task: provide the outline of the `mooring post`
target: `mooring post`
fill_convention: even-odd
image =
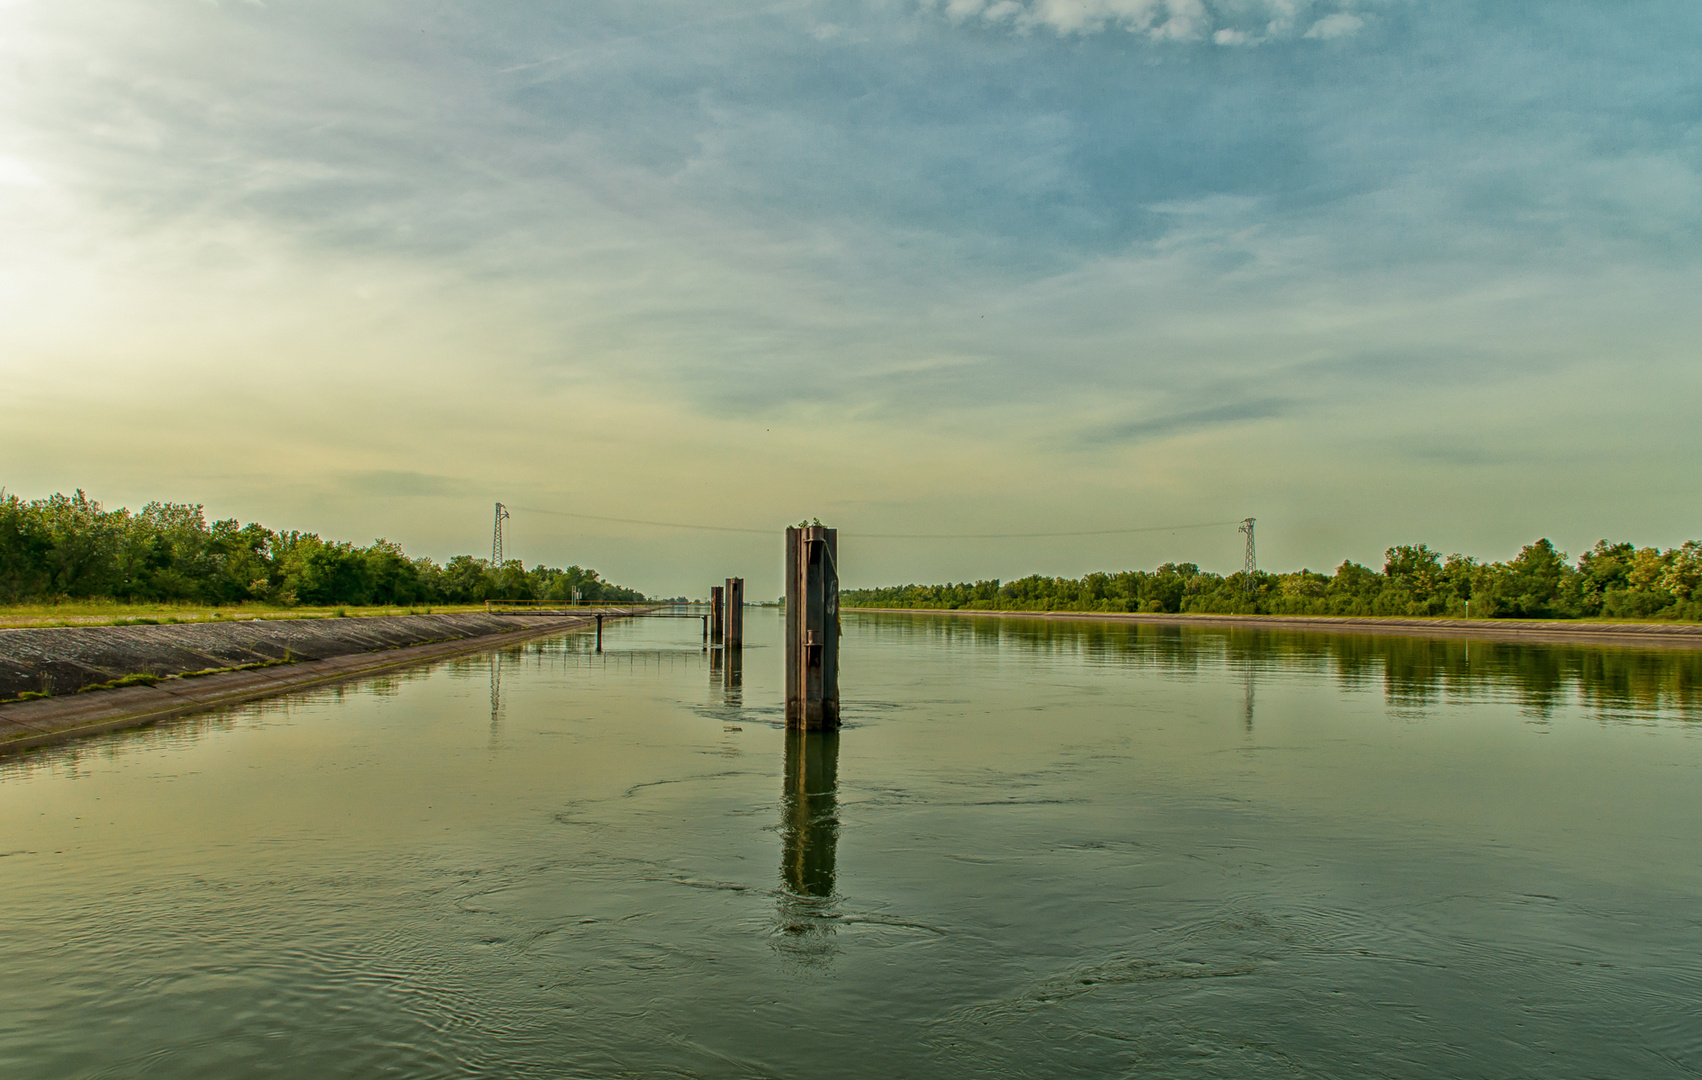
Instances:
[[[834,730],[839,727],[838,655],[839,623],[838,613],[837,530],[817,525],[786,529],[786,715],[788,727]]]
[[[724,637],[725,590],[724,586],[712,586],[710,592],[710,604],[711,608],[710,623],[710,639],[711,644],[722,642]]]
[[[709,615],[703,615],[703,634],[702,638],[704,651],[707,651],[709,643]]]
[[[743,601],[744,582],[742,578],[727,578],[724,588],[725,617],[724,648],[731,649],[742,649]]]
[[[596,652],[600,654],[603,650],[602,644],[603,640],[603,614],[598,612],[595,616],[596,622]]]

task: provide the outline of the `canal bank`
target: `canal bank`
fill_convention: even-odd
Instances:
[[[843,612],[857,612],[1105,622],[1204,627],[1455,638],[1509,641],[1667,648],[1702,649],[1702,625],[1670,623],[1602,623],[1550,620],[1478,620],[1384,617],[1239,615],[992,610],[848,607]]]
[[[143,726],[170,718],[514,643],[544,635],[592,627],[591,615],[503,615],[476,613],[216,623],[0,630],[0,754],[119,729]]]

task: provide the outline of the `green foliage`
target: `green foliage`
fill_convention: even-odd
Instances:
[[[566,601],[577,587],[586,602],[642,600],[643,594],[602,581],[596,571],[579,568],[524,567],[517,559],[493,568],[488,561],[461,554],[441,565],[428,558],[409,558],[397,543],[379,538],[365,548],[303,532],[280,532],[230,519],[207,523],[201,505],[153,503],[134,513],[127,509],[107,510],[81,492],[28,501],[0,490],[0,604],[97,598],[136,602],[188,601],[213,604],[259,601],[289,605],[413,605],[477,603],[487,599]]]
[[[1506,563],[1482,563],[1461,554],[1443,557],[1423,544],[1388,548],[1382,572],[1347,560],[1330,575],[1307,570],[1278,574],[1258,572],[1249,584],[1243,572],[1224,576],[1201,571],[1194,563],[1166,564],[1150,572],[1097,573],[1074,579],[1034,576],[1011,582],[992,581],[939,585],[915,585],[840,591],[841,603],[849,607],[988,610],[1436,617],[1465,617],[1484,618],[1626,617],[1702,620],[1702,541],[1663,551],[1601,541],[1573,567],[1547,538],[1528,545]]]

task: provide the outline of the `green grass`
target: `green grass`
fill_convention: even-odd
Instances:
[[[264,619],[287,619],[422,614],[485,610],[483,604],[416,606],[380,606],[288,607],[259,603],[221,605],[144,603],[130,604],[113,601],[87,600],[44,604],[0,605],[0,627],[99,625],[152,625]]]
[[[77,693],[99,690],[112,689],[118,689],[131,686],[151,686],[161,681],[162,677],[149,673],[135,673],[102,683],[88,685],[79,689]]]

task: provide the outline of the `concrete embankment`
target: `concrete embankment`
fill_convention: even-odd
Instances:
[[[846,608],[845,613],[878,613],[1033,619],[1060,621],[1080,620],[1155,625],[1388,635],[1666,648],[1702,648],[1702,625],[1671,623],[1600,623],[1547,620],[1480,620],[1380,617],[1231,615],[1145,613],[997,611],[953,609]]]
[[[301,688],[496,647],[532,637],[589,627],[593,620],[586,616],[509,616],[478,613],[216,623],[0,630],[0,700],[48,692],[53,696],[0,704],[0,753],[157,721]]]

